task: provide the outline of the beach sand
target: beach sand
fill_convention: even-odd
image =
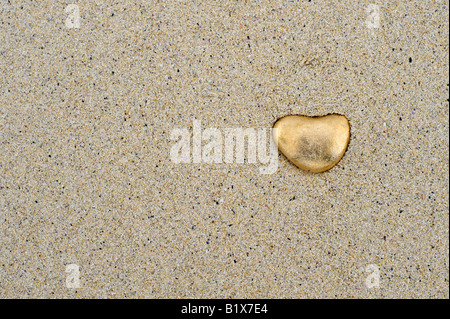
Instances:
[[[0,2],[0,298],[448,298],[449,258],[449,85],[449,1],[260,1],[181,1],[122,1],[112,4],[88,0],[69,7],[72,1]],[[171,159],[172,133],[177,127],[192,130],[194,121],[201,121],[202,128],[271,128],[276,119],[291,114],[318,116],[331,113],[344,114],[351,123],[351,139],[345,155],[333,169],[317,175],[300,170],[280,154],[274,174],[260,174],[258,163],[174,163]]]

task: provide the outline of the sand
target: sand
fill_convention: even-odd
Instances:
[[[78,1],[79,20],[71,1],[0,1],[0,298],[449,298],[449,85],[449,1],[206,1],[120,1],[110,4],[104,1]],[[291,114],[317,116],[331,113],[344,114],[351,123],[351,141],[344,157],[333,169],[317,175],[300,170],[280,154],[278,169],[274,174],[260,174],[257,163],[174,163],[170,156],[174,128],[192,129],[194,120],[201,120],[202,128],[270,128],[278,118]]]

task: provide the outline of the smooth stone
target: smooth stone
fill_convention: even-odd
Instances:
[[[291,115],[281,118],[275,122],[273,135],[280,151],[291,161],[297,166],[304,170],[317,173],[326,171],[336,165],[343,156],[347,148],[350,138],[350,125],[348,120],[345,116],[337,114],[330,114],[325,116],[311,117],[299,115]]]

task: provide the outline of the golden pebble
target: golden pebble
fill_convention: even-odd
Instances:
[[[291,161],[297,166],[304,170],[317,173],[326,171],[336,165],[343,156],[347,148],[350,138],[350,125],[348,120],[345,116],[337,114],[331,114],[326,116],[312,117],[297,115],[290,115],[277,120],[274,125],[274,138],[277,143],[279,150]]]

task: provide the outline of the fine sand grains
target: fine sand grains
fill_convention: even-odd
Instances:
[[[333,1],[115,1],[42,1],[0,1],[0,298],[448,298],[448,173],[448,82],[448,1]],[[316,175],[301,170],[279,154],[276,173],[259,174],[260,163],[175,163],[171,160],[172,134],[177,127],[192,132],[194,120],[201,121],[202,129],[271,128],[276,119],[293,114],[319,116],[332,113],[345,114],[351,125],[351,139],[344,157],[330,170]]]

